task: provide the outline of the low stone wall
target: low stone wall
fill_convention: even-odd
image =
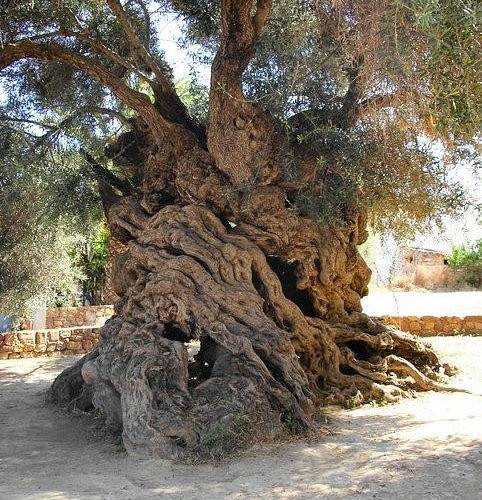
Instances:
[[[98,344],[101,326],[80,326],[82,327],[59,328],[39,330],[26,330],[15,332],[0,333],[0,360],[36,357],[41,356],[55,356],[87,353]],[[386,324],[392,325],[401,330],[420,336],[427,336],[440,335],[447,336],[466,333],[482,334],[482,316],[452,317],[443,317],[425,316],[421,317],[411,316],[401,317],[385,316],[381,318]],[[101,306],[108,312],[108,306]]]
[[[482,316],[448,317],[421,316],[423,317],[411,316],[398,317],[392,316],[385,316],[381,318],[386,324],[390,324],[403,331],[409,332],[415,335],[422,336],[430,336],[437,335],[448,336],[460,334],[482,334]]]
[[[46,309],[45,328],[49,329],[56,328],[65,328],[79,326],[104,325],[102,324],[115,313],[112,305],[103,305],[99,306],[91,306],[67,308],[56,308]]]
[[[101,327],[75,327],[71,328],[36,330],[25,330],[16,332],[0,333],[0,360],[37,357],[42,356],[56,356],[86,353],[93,349],[98,343]]]

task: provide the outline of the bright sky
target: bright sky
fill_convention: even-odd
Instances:
[[[189,78],[191,60],[186,50],[180,47],[178,41],[182,34],[180,21],[176,15],[165,15],[159,22],[157,26],[157,32],[161,48],[165,51],[165,58],[167,63],[171,66],[176,80],[180,80]],[[210,80],[210,67],[205,65],[196,64],[195,68],[198,73],[199,80],[208,85]]]

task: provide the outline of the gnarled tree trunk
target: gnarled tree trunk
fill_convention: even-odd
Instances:
[[[413,390],[440,389],[433,376],[440,366],[434,353],[412,337],[389,328],[361,313],[360,298],[366,294],[370,273],[356,249],[367,238],[365,213],[347,210],[343,227],[324,226],[292,212],[287,201],[298,186],[285,180],[281,172],[279,125],[265,111],[245,100],[241,90],[241,78],[269,9],[269,1],[260,1],[253,16],[250,1],[224,1],[222,10],[223,30],[220,49],[213,65],[209,124],[206,137],[199,128],[167,115],[154,126],[151,116],[139,116],[131,132],[122,136],[109,152],[137,184],[136,192],[113,203],[108,215],[111,232],[129,249],[115,261],[113,285],[117,295],[116,314],[104,327],[98,348],[59,376],[50,390],[51,399],[59,403],[77,402],[84,409],[93,406],[103,411],[109,426],[120,431],[128,452],[173,457],[221,449],[263,434],[269,435],[286,425],[295,430],[309,429],[316,407],[332,403],[352,405],[380,397],[390,401]],[[316,159],[293,146],[293,167],[306,182],[316,166]]]

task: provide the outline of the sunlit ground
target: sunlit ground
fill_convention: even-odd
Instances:
[[[482,315],[482,292],[471,291],[467,292],[395,292],[385,289],[375,289],[370,289],[370,294],[362,299],[363,308],[365,313],[374,316],[390,315],[399,316],[456,316],[461,317],[465,316]]]
[[[64,500],[123,499],[305,499],[328,498],[353,499],[478,499],[482,490],[482,371],[479,366],[482,355],[482,337],[433,338],[435,348],[444,355],[444,359],[461,367],[461,373],[450,383],[468,389],[473,393],[429,393],[396,405],[363,407],[355,410],[330,412],[329,435],[316,442],[296,442],[268,447],[260,445],[230,463],[219,466],[188,466],[161,460],[142,461],[126,456],[115,441],[102,435],[93,419],[77,416],[67,416],[43,405],[43,392],[58,372],[76,358],[11,360],[0,362],[0,499]]]

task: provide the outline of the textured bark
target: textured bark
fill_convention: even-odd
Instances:
[[[110,237],[108,243],[108,255],[106,268],[105,281],[104,287],[102,293],[102,299],[104,304],[114,304],[120,298],[115,292],[113,288],[113,273],[114,263],[118,257],[126,253],[127,249],[126,245],[123,244],[114,237]]]
[[[81,408],[89,408],[86,398],[106,416],[108,426],[121,431],[128,452],[176,458],[195,453],[203,455],[211,448],[222,448],[229,436],[242,432],[249,438],[278,432],[285,425],[298,430],[308,429],[316,406],[333,403],[353,405],[373,399],[393,400],[414,390],[441,389],[428,375],[439,366],[436,356],[422,344],[408,335],[393,330],[356,311],[353,287],[348,294],[327,277],[359,262],[359,258],[348,260],[346,249],[340,253],[343,238],[333,236],[318,248],[318,255],[343,255],[335,269],[328,269],[327,276],[320,270],[315,283],[311,261],[316,248],[300,242],[299,250],[308,248],[305,260],[298,262],[296,271],[287,264],[296,250],[274,260],[242,230],[228,229],[210,209],[199,205],[168,205],[149,218],[134,200],[129,199],[111,215],[124,229],[128,227],[134,236],[128,243],[128,251],[116,260],[114,290],[121,298],[116,307],[117,315],[106,324],[97,350],[57,379],[51,390],[52,399],[60,403],[79,402]],[[292,279],[299,272],[299,276],[312,276],[312,282],[301,281],[312,297],[338,297],[340,305],[318,314],[319,302],[313,301],[309,314],[305,311],[307,298]],[[345,281],[349,284],[361,278],[355,272],[345,272]],[[199,351],[194,356],[188,352],[198,343]],[[324,289],[322,281],[331,285]]]
[[[241,89],[241,77],[266,18],[270,1],[242,1],[223,1],[221,45],[213,66],[207,144],[195,129],[177,122],[153,124],[153,114],[140,114],[131,131],[123,135],[108,151],[136,188],[133,195],[113,200],[108,219],[113,236],[127,246],[127,252],[115,259],[112,285],[119,298],[115,316],[105,324],[99,348],[56,380],[49,395],[57,403],[78,402],[86,409],[90,404],[103,412],[110,427],[121,431],[128,452],[176,458],[194,454],[222,455],[226,449],[287,428],[298,431],[310,428],[316,408],[330,403],[353,405],[374,399],[394,400],[415,390],[442,390],[434,380],[440,366],[435,354],[415,338],[386,326],[362,313],[359,299],[366,294],[370,273],[356,249],[366,238],[366,213],[347,209],[342,227],[326,226],[291,212],[287,200],[297,186],[284,180],[280,166],[279,124],[266,112],[244,99]],[[304,181],[310,181],[317,161],[293,147],[293,167]]]

